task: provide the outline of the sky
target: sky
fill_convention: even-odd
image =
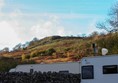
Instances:
[[[57,35],[64,36],[69,36],[73,35],[75,36],[83,34],[90,34],[94,31],[102,32],[100,31],[103,31],[96,28],[96,23],[100,21],[104,21],[108,16],[108,12],[109,12],[111,7],[115,4],[117,0],[0,0],[0,49],[2,49],[6,47],[13,48],[16,44],[20,43],[24,43],[28,41],[30,41],[35,37],[37,37],[39,39],[49,36]]]

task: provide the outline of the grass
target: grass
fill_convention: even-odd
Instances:
[[[99,35],[91,37],[82,38],[76,37],[59,37],[59,39],[54,37],[50,38],[48,37],[41,40],[37,41],[33,43],[25,50],[21,50],[8,53],[1,54],[5,57],[14,58],[15,58],[19,60],[21,60],[21,58],[20,58],[22,54],[29,55],[31,55],[31,53],[36,52],[37,55],[32,57],[31,57],[25,61],[24,62],[24,63],[28,61],[32,63],[36,62],[37,63],[51,63],[60,62],[75,61],[79,60],[83,57],[87,56],[90,57],[88,56],[93,56],[93,51],[92,44],[95,43],[96,43],[97,46],[95,47],[99,50],[98,51],[97,55],[101,55],[101,49],[103,48],[107,48],[109,51],[108,55],[109,54],[118,54],[118,33],[113,33],[111,34],[103,35]],[[45,53],[45,52],[49,49],[53,49],[56,50],[52,53],[48,53],[50,52]],[[46,56],[41,56],[40,52],[44,52]],[[32,62],[33,61],[35,62]]]

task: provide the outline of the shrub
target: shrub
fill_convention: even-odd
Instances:
[[[31,60],[25,61],[27,60],[23,61],[19,64],[36,64],[35,61]]]
[[[46,54],[46,52],[45,51],[41,51],[37,53],[41,56],[45,56]]]
[[[30,55],[25,55],[26,60],[27,59],[30,59]]]
[[[81,57],[79,54],[76,54],[73,58],[78,60],[82,58]]]
[[[0,72],[6,72],[7,71],[8,72],[11,68],[15,68],[18,64],[19,63],[18,60],[14,60],[13,58],[4,58],[6,59],[1,59],[0,62]]]
[[[22,57],[22,61],[26,60],[26,58],[25,54],[21,54],[23,55],[20,57]]]
[[[31,51],[30,58],[36,57],[38,54],[38,52],[37,51],[33,51],[32,53]]]
[[[25,61],[26,59],[30,59],[30,55],[28,55],[22,54],[21,59],[22,57],[22,61]]]
[[[52,55],[55,51],[56,53],[55,49],[51,48],[47,50],[46,51],[46,55]]]

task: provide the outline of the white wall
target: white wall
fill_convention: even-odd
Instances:
[[[83,58],[81,61],[81,65],[83,66],[90,65],[94,65],[94,79],[84,79],[86,80],[82,79],[81,82],[82,83],[117,83],[118,81],[118,74],[103,74],[103,66],[106,65],[118,65],[118,55],[113,55],[111,56],[103,56],[97,57]]]
[[[69,73],[80,73],[80,63],[78,62],[68,62],[64,63],[60,63],[46,64],[36,64],[22,65],[18,65],[16,68],[16,72],[22,71],[23,72],[30,72],[30,69],[34,69],[32,70],[37,71],[45,72],[52,71],[53,73],[53,71],[57,72],[62,71],[69,71]]]

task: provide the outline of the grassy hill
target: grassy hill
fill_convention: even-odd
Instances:
[[[94,55],[92,45],[94,42],[96,45],[97,50],[98,48],[98,53],[95,55],[101,55],[101,49],[103,48],[107,48],[109,51],[108,55],[109,54],[118,54],[118,33],[111,33],[113,34],[101,35],[93,35],[89,37],[69,37],[53,36],[47,37],[40,40],[35,41],[31,41],[28,47],[24,49],[20,49],[16,51],[0,53],[1,57],[6,57],[12,60],[17,61],[17,64],[28,63],[47,63],[62,62],[73,61],[77,61],[81,59],[83,57],[88,56],[92,56]],[[4,61],[3,58],[2,60]],[[13,65],[14,67],[14,64]]]

